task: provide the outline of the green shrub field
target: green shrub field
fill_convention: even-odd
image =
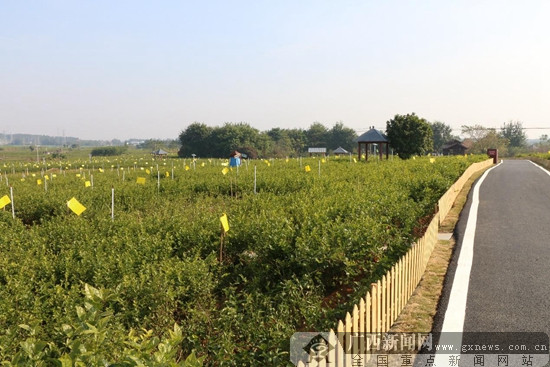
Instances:
[[[348,158],[259,160],[246,162],[238,169],[229,169],[223,160],[156,159],[150,157],[106,158],[69,162],[51,161],[41,164],[11,162],[1,165],[0,196],[10,196],[10,184],[13,188],[13,202],[0,211],[0,361],[9,366],[289,366],[289,337],[297,331],[328,331],[347,310],[348,306],[418,238],[436,208],[437,200],[471,163],[485,159],[479,156],[424,158],[356,163]],[[67,202],[74,197],[87,208],[79,217],[68,208]],[[226,212],[230,230],[222,237],[220,218]],[[111,216],[111,201],[114,188],[114,220]],[[137,178],[145,178],[145,184],[137,183]]]

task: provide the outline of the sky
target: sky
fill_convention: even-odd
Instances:
[[[221,1],[61,0],[0,0],[0,133],[23,133],[78,137],[82,139],[175,139],[190,123],[199,122],[218,127],[227,122],[245,122],[262,131],[277,127],[306,129],[314,122],[320,122],[329,128],[339,121],[361,133],[373,126],[383,130],[387,122],[397,114],[415,113],[429,121],[443,121],[459,135],[461,126],[478,124],[498,128],[505,122],[521,121],[531,139],[550,131],[550,2],[525,0],[456,1],[438,0],[364,0],[360,1],[288,0]]]

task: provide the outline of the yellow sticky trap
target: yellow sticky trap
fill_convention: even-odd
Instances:
[[[324,159],[321,160],[322,163],[326,163],[326,160]]]
[[[42,180],[40,179],[37,180],[37,185],[42,185]]]
[[[46,181],[49,180],[49,176],[47,175],[45,175],[44,178]]]
[[[81,176],[81,174],[76,174],[76,177],[80,178]]]
[[[11,203],[11,202],[10,198],[6,195],[1,198],[0,199],[0,209],[4,208],[7,205]]]
[[[191,169],[190,168],[187,164],[185,167],[186,172],[187,171]]]
[[[430,163],[435,163],[435,158],[430,158]]]
[[[146,174],[150,174],[152,172],[148,169],[145,170]]]
[[[203,163],[205,162],[201,163],[201,167],[205,167],[205,163]]]
[[[137,184],[141,184],[144,185],[146,181],[147,180],[143,177],[138,177],[136,181]]]
[[[85,208],[77,199],[73,197],[74,198],[70,199],[67,203],[67,206],[77,215],[79,216],[82,212],[86,210],[86,206]]]
[[[91,182],[89,181],[85,181],[85,187],[90,187],[91,186]]]
[[[166,178],[170,177],[170,173],[168,172],[166,172],[165,175],[165,177],[168,177]]]
[[[226,166],[222,171],[222,174],[225,175],[229,172],[229,170]]]
[[[99,172],[102,173],[105,171],[101,168],[99,168]]]
[[[306,165],[305,168],[305,172],[310,172],[311,170],[310,166],[308,165]]]
[[[220,221],[224,232],[228,232],[229,230],[228,218],[226,214],[225,213],[220,217]]]

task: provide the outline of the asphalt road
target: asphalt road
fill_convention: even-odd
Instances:
[[[468,294],[464,330],[477,332],[490,331],[514,332],[519,331],[541,331],[550,334],[550,176],[530,162],[522,160],[518,161],[506,161],[500,166],[491,171],[480,188],[480,200],[474,246],[474,254]]]
[[[550,176],[531,162],[522,160],[509,160],[490,171],[480,187],[476,230],[474,239],[473,258],[469,281],[463,330],[464,334],[463,344],[480,341],[468,332],[543,332],[550,335]],[[448,272],[433,331],[437,332],[441,330],[445,317],[453,317],[453,315],[445,315],[464,236],[467,220],[470,213],[473,189],[455,229],[457,243]]]

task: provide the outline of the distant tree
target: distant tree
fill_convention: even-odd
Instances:
[[[327,128],[322,124],[318,122],[313,122],[315,123],[311,124],[307,131],[306,130],[307,143],[309,147],[326,147],[328,140],[329,136],[329,132]]]
[[[489,131],[490,129],[478,124],[474,124],[476,125],[462,125],[461,127],[461,131],[462,135],[466,136],[466,138],[470,139],[474,144],[485,137]]]
[[[266,132],[267,135],[271,141],[271,145],[270,154],[271,156],[280,158],[289,156],[293,155],[293,151],[292,142],[289,136],[288,130],[286,130],[279,128],[274,128]]]
[[[268,149],[270,141],[267,134],[262,134],[256,129],[245,123],[225,123],[224,126],[213,129],[211,137],[211,156],[218,157],[228,157],[232,150],[242,149],[246,147],[250,149],[252,148],[257,152],[258,156],[263,156]]]
[[[120,155],[126,152],[127,148],[126,146],[108,146],[104,147],[100,147],[92,149],[91,154],[93,156],[113,156]]]
[[[509,147],[517,148],[521,148],[525,147],[527,139],[521,122],[517,121],[515,122],[511,121],[503,124],[500,131],[500,135],[505,138],[509,141]]]
[[[507,154],[508,150],[509,140],[505,138],[497,132],[495,128],[488,128],[476,123],[475,125],[463,125],[461,128],[462,134],[472,141],[472,145],[468,152],[475,154],[486,154],[488,148],[495,148],[499,150],[499,155],[504,156]]]
[[[423,155],[432,151],[433,145],[433,133],[429,123],[425,119],[418,117],[415,113],[404,115],[397,115],[386,123],[386,134],[391,145],[402,159],[407,159],[415,155]]]
[[[433,150],[438,153],[442,153],[442,147],[448,142],[454,139],[458,139],[458,137],[452,135],[452,128],[448,125],[443,122],[437,121],[433,121],[430,125],[433,135]]]
[[[505,138],[494,129],[491,128],[486,130],[485,136],[474,143],[470,149],[470,153],[477,154],[486,154],[489,148],[495,148],[499,150],[499,155],[503,156],[507,155],[509,143],[508,139]]]
[[[328,133],[328,149],[335,149],[341,147],[349,151],[352,151],[355,145],[355,140],[357,136],[356,132],[352,129],[344,126],[343,122],[340,121],[336,123]]]
[[[305,150],[307,146],[307,138],[305,130],[296,128],[297,129],[293,129],[287,130],[287,132],[290,142],[292,150],[292,155],[296,156],[300,156]]]
[[[178,135],[181,147],[178,153],[179,157],[188,157],[194,154],[201,157],[211,156],[210,149],[213,142],[211,138],[212,136],[213,129],[202,123],[194,122]]]

